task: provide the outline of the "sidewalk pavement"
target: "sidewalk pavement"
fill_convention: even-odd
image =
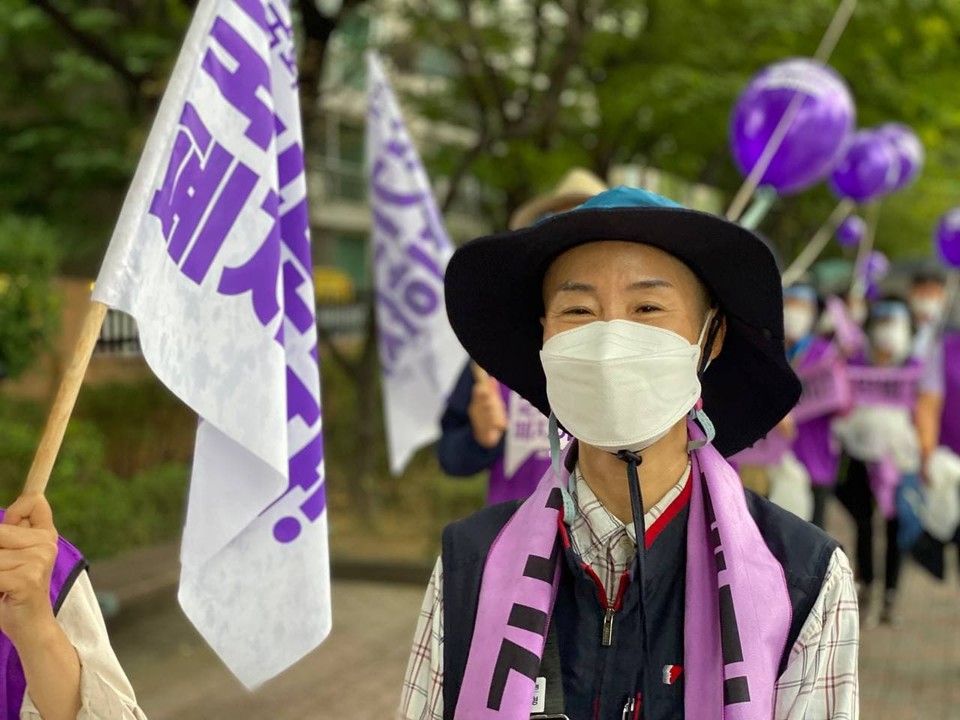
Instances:
[[[96,589],[115,593],[121,604],[120,613],[110,621],[111,637],[150,720],[327,720],[383,720],[394,715],[428,566],[390,566],[390,578],[377,574],[387,569],[348,563],[336,563],[333,589],[334,631],[322,646],[290,670],[253,693],[247,693],[216,658],[183,617],[175,603],[176,545],[169,545],[93,566],[92,573]],[[865,720],[960,720],[960,590],[955,573],[949,584],[937,584],[922,570],[908,563],[903,572],[901,597],[902,621],[900,628],[877,627],[863,630],[860,661],[861,717]],[[831,530],[847,547],[851,547],[850,526],[841,510],[833,506],[828,520]],[[372,581],[355,580],[359,576],[369,576]]]

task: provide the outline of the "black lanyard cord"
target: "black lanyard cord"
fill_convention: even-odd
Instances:
[[[636,580],[639,584],[639,592],[638,607],[639,615],[638,630],[641,652],[640,666],[636,680],[635,697],[638,691],[643,699],[648,697],[645,684],[646,678],[645,668],[649,658],[647,623],[647,615],[645,607],[645,559],[646,551],[644,510],[638,472],[638,467],[642,462],[642,457],[634,452],[623,450],[617,456],[627,464],[627,474],[636,540],[637,574]]]

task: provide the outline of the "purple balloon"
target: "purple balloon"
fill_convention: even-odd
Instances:
[[[938,250],[944,262],[955,268],[960,268],[960,207],[947,211],[941,218],[937,226],[936,235]]]
[[[846,248],[855,247],[859,244],[865,232],[866,224],[862,218],[856,215],[850,215],[837,227],[836,234],[836,239],[841,246]]]
[[[899,176],[900,164],[898,154],[892,142],[872,130],[860,130],[854,134],[841,159],[831,175],[830,187],[837,196],[848,198],[858,203],[863,203],[892,191]]]
[[[762,177],[761,184],[772,185],[781,196],[796,193],[822,181],[834,166],[844,145],[854,128],[855,110],[853,98],[844,79],[830,67],[806,58],[794,58],[769,65],[754,76],[734,105],[730,125],[730,139],[732,154],[742,174],[747,176],[756,164],[793,98],[799,93],[803,98],[789,129]]]
[[[921,172],[925,158],[925,153],[923,145],[912,129],[902,123],[887,123],[877,128],[877,133],[886,138],[894,145],[900,160],[900,167],[894,190],[899,190],[910,184]]]

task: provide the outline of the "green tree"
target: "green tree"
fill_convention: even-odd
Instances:
[[[32,364],[40,352],[49,344],[52,334],[57,329],[58,299],[52,285],[52,278],[58,259],[56,246],[50,229],[40,221],[11,216],[0,216],[0,379],[18,376]]]
[[[54,2],[50,0],[5,0],[0,25],[0,100],[0,212],[44,218],[56,233],[67,272],[93,274],[100,260],[128,184],[190,12],[182,2]]]
[[[92,276],[97,270],[190,19],[195,0],[2,0],[0,19],[0,109],[0,215],[7,213],[44,218],[58,235],[66,272]],[[317,144],[308,136],[322,130],[315,121],[325,60],[330,40],[341,22],[366,0],[347,0],[337,3],[297,0],[293,4],[301,36],[302,103],[309,145]]]
[[[477,130],[477,145],[465,154],[462,148],[439,148],[430,160],[441,174],[470,169],[506,196],[497,216],[503,221],[520,201],[551,186],[569,166],[581,163],[604,175],[615,164],[636,163],[661,168],[691,180],[711,184],[732,195],[741,181],[728,152],[727,133],[730,109],[751,75],[768,63],[791,56],[812,55],[835,10],[835,0],[773,5],[765,0],[645,0],[624,5],[596,0],[517,4],[495,0],[461,0],[443,14],[413,2],[415,41],[437,44],[452,59],[447,91],[419,101],[429,116],[451,118]],[[895,120],[913,126],[927,146],[927,164],[922,178],[911,188],[883,201],[877,245],[892,255],[926,254],[935,219],[951,202],[960,186],[954,177],[960,157],[960,114],[952,91],[960,61],[960,5],[949,0],[877,0],[859,5],[830,63],[848,80],[856,99],[861,127]],[[789,258],[826,218],[836,201],[821,185],[796,197],[782,198],[761,228]],[[540,21],[549,21],[544,54],[533,51]],[[555,75],[548,72],[567,51],[575,54],[574,65]],[[591,21],[580,30],[575,19],[587,12]]]

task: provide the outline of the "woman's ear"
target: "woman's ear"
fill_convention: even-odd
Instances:
[[[710,327],[715,334],[710,356],[710,361],[715,360],[719,355],[723,346],[726,334],[727,325],[726,318],[718,310],[717,313],[711,322],[711,325],[716,324],[717,328]]]

